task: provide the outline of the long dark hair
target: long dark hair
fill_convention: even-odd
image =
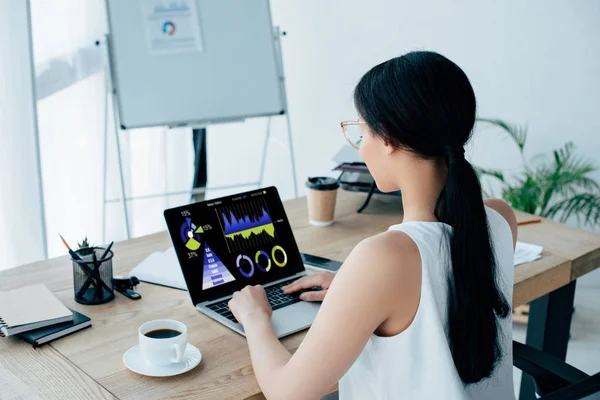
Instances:
[[[511,306],[498,288],[496,259],[493,250],[479,181],[472,166],[464,157],[464,146],[471,136],[476,116],[476,104],[474,92],[466,74],[454,63],[436,52],[416,51],[387,61],[374,67],[363,76],[355,89],[354,102],[359,113],[374,134],[401,148],[426,159],[444,159],[448,166],[447,181],[437,200],[435,212],[437,219],[453,227],[449,240],[452,267],[448,277],[449,296],[448,317],[448,332],[450,348],[457,371],[465,385],[478,382],[492,374],[502,355],[498,319],[507,317]]]

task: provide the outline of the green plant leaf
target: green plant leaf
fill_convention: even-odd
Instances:
[[[524,173],[516,185],[512,186],[507,185],[502,192],[503,199],[509,203],[514,208],[528,213],[537,214],[538,212],[539,199],[542,193],[542,189],[540,187],[538,182],[531,176],[525,173]]]
[[[87,248],[91,247],[88,239],[86,235],[82,240],[80,244],[78,241],[77,246],[78,244],[78,249]]]
[[[598,193],[600,190],[600,185],[586,175],[597,169],[594,164],[574,155],[575,146],[569,142],[564,147],[553,152],[554,158],[553,163],[549,165],[543,165],[539,167],[536,172],[536,179],[540,181],[544,192],[541,203],[541,214],[545,214],[553,199],[557,197],[564,198],[582,193]]]
[[[600,224],[600,195],[598,195],[587,193],[582,193],[558,202],[548,209],[546,217],[554,218],[560,215],[560,221],[564,223],[573,215],[577,217],[579,224],[583,218],[584,224],[592,226]]]
[[[474,166],[474,169],[479,178],[483,176],[491,176],[499,180],[504,183],[505,183],[505,179],[503,174],[501,171],[497,170],[490,169],[486,169]]]
[[[600,185],[586,175],[598,169],[593,162],[587,161],[580,157],[577,157],[573,154],[575,147],[570,141],[564,148],[559,150],[558,154],[561,165],[561,173],[558,180],[560,191],[563,196],[577,193],[581,190],[592,191],[596,191],[600,190]]]
[[[519,148],[521,154],[523,154],[525,145],[527,138],[527,126],[520,126],[512,124],[500,119],[488,118],[478,118],[477,121],[488,123],[495,126],[499,127],[504,130],[515,143]]]

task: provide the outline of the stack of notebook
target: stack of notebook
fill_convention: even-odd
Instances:
[[[10,291],[0,292],[0,336],[11,336],[18,335],[30,343],[35,347],[91,326],[89,318],[64,306],[48,289],[45,285],[38,284]]]

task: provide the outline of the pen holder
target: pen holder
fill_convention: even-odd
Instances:
[[[112,266],[113,251],[109,251],[101,258],[105,252],[105,248],[93,247],[94,248],[80,249],[75,252],[82,260],[72,259],[73,266],[74,300],[81,304],[90,305],[105,304],[115,298],[112,282],[113,275]]]

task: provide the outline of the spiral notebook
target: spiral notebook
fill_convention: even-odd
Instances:
[[[44,284],[38,284],[9,291],[0,292],[0,336],[10,336],[40,328],[64,322],[72,321],[74,317],[73,313],[56,298]]]

